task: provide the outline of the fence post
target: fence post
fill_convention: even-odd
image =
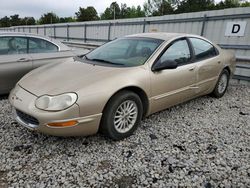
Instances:
[[[67,31],[67,41],[69,41],[69,25],[67,23],[67,29],[66,27]]]
[[[37,33],[38,35],[39,32],[39,27],[38,26],[36,27]]]
[[[29,33],[31,33],[31,27],[29,27]]]
[[[53,28],[54,30],[54,37],[56,40],[56,26],[54,24]]]
[[[25,32],[25,27],[23,27],[23,32]]]
[[[84,24],[84,41],[86,44],[87,38],[87,24]]]
[[[108,41],[110,41],[111,33],[111,22],[109,22],[108,31]]]
[[[201,36],[205,35],[204,34],[205,25],[207,20],[207,16],[208,15],[204,14],[202,24],[201,32]]]
[[[146,19],[144,19],[143,26],[143,33],[145,33],[146,23]]]
[[[46,36],[46,26],[44,26],[44,36]]]

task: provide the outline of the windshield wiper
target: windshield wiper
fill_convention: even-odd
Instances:
[[[101,62],[104,63],[115,65],[125,65],[121,63],[115,63],[107,60],[95,58],[91,59],[88,58],[88,60]]]
[[[82,54],[82,59],[84,56],[86,60],[90,60],[85,53],[83,56]]]

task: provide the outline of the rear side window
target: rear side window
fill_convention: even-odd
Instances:
[[[196,59],[199,60],[200,60],[213,57],[217,55],[217,52],[214,46],[208,42],[204,40],[196,38],[190,38],[190,40],[194,49],[194,54]]]
[[[0,37],[0,55],[4,55],[19,54],[23,54],[27,53],[27,38],[23,37],[14,37],[10,36],[12,37]]]
[[[29,38],[29,53],[47,53],[56,52],[58,51],[58,47],[52,43],[48,41],[42,39],[36,38]]]

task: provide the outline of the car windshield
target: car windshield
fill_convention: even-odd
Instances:
[[[85,56],[87,60],[100,62],[105,64],[109,64],[113,65],[130,67],[131,66],[138,66],[144,64],[147,60],[157,48],[157,47],[164,41],[159,39],[145,38],[138,38],[132,37],[130,38],[125,38],[117,39],[108,43],[105,44],[98,48],[97,48],[89,53]]]

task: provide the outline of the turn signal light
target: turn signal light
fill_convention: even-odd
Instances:
[[[64,122],[60,122],[48,123],[48,126],[55,127],[69,127],[74,126],[78,124],[78,121],[74,120],[70,121]]]

